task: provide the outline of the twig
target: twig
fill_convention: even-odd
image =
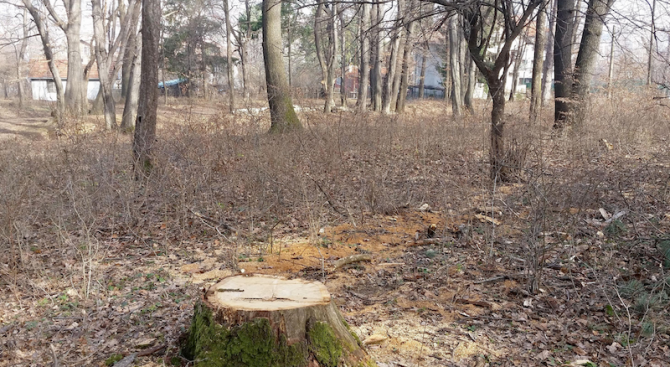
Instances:
[[[499,276],[481,280],[477,281],[474,281],[473,284],[480,284],[497,281],[499,280],[510,279],[510,276],[506,275],[501,275],[503,276]]]
[[[54,344],[50,344],[50,349],[53,361],[52,362],[52,367],[59,367],[59,365],[55,349],[53,345]]]
[[[407,244],[408,247],[421,246],[427,245],[438,244],[444,242],[444,239],[440,238],[431,238],[429,239],[425,239],[417,240],[413,242]]]
[[[338,269],[341,267],[351,263],[363,261],[371,261],[372,259],[371,255],[365,254],[359,254],[357,255],[353,255],[337,260],[334,265],[333,271]]]
[[[139,353],[132,353],[113,365],[113,367],[130,367],[134,361],[138,354]]]
[[[326,201],[335,212],[340,215],[344,217],[346,217],[347,216],[338,209],[336,208],[330,195],[324,190],[316,179],[312,178],[312,180],[320,191],[326,196]]]
[[[139,357],[144,356],[148,356],[153,354],[167,347],[167,344],[161,344],[163,345],[159,345],[152,348],[147,349],[137,353],[138,358]]]

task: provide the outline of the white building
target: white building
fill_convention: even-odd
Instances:
[[[56,101],[57,99],[55,82],[47,63],[45,60],[32,60],[29,64],[29,78],[33,100],[51,101]],[[98,93],[100,86],[100,82],[98,76],[98,71],[95,64],[89,72],[89,79],[87,87],[87,99],[94,100]],[[67,83],[67,61],[61,60],[55,62],[58,69],[64,89]]]

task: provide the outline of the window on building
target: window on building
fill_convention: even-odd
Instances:
[[[47,92],[50,93],[56,93],[56,86],[54,81],[52,80],[48,80],[47,83]]]

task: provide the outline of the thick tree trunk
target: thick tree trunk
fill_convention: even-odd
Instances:
[[[297,279],[291,280],[263,275],[229,277],[210,288],[196,307],[188,335],[182,349],[183,354],[197,366],[240,366],[244,365],[273,366],[307,366],[317,365],[326,367],[347,366],[368,366],[374,363],[361,346],[357,336],[350,331],[326,289],[321,283]]]
[[[367,110],[367,97],[369,88],[370,66],[370,4],[365,2],[362,6],[362,10],[360,32],[359,36],[361,45],[360,57],[359,84],[358,96],[356,105],[359,112],[363,112]]]
[[[81,39],[80,35],[81,31],[81,1],[65,1],[67,16],[68,16],[67,25],[64,30],[66,35],[68,54],[68,63],[67,82],[65,90],[65,94],[66,106],[69,112],[78,116],[83,114],[87,105],[82,97],[83,95],[82,91],[84,87],[83,80],[83,70],[81,50]]]
[[[554,52],[554,72],[555,94],[555,117],[554,128],[561,128],[567,119],[570,111],[569,102],[572,86],[572,68],[571,53],[575,0],[557,0],[557,9]]]
[[[556,19],[556,0],[549,0],[549,4],[546,9],[548,13],[549,23],[549,32],[546,44],[545,58],[543,66],[542,87],[542,100],[541,105],[544,106],[546,101],[550,100],[552,87],[551,82],[551,74],[553,70],[554,54],[553,55],[554,45],[554,34]]]
[[[123,131],[130,131],[134,126],[137,114],[139,95],[140,82],[141,48],[141,38],[138,38],[136,34],[133,38],[135,42],[134,46],[128,48],[134,51],[133,53],[130,65],[130,73],[128,83],[127,93],[125,101],[122,119],[120,127]]]
[[[460,68],[460,56],[458,30],[458,16],[453,16],[449,21],[449,41],[451,70],[452,88],[451,97],[452,111],[453,115],[457,117],[462,115],[462,106],[463,106],[461,98],[462,94]]]
[[[112,87],[109,74],[108,57],[105,39],[105,28],[103,24],[103,15],[101,7],[100,0],[92,0],[92,7],[93,27],[95,40],[96,58],[99,73],[101,94],[102,94],[103,110],[106,128],[111,129],[117,128],[115,106],[115,102],[112,93]],[[81,91],[77,92],[81,95]]]
[[[153,146],[156,139],[157,106],[158,102],[158,79],[159,49],[161,25],[161,13],[160,0],[142,0],[142,19],[141,76],[140,89],[142,93],[140,97],[133,141],[133,151],[135,172],[137,178],[146,177],[150,174],[153,167]]]
[[[585,21],[580,47],[575,66],[575,72],[573,80],[572,93],[571,114],[573,123],[580,124],[584,122],[586,112],[588,103],[588,97],[590,84],[594,70],[596,61],[599,55],[600,40],[604,24],[604,20],[607,16],[615,0],[590,0],[587,11]]]
[[[234,82],[233,73],[232,50],[232,32],[230,18],[230,11],[229,0],[224,0],[226,24],[227,55],[227,73],[229,92],[229,111],[233,114],[235,107],[235,103]]]
[[[268,99],[271,115],[271,125],[270,132],[281,133],[289,130],[301,128],[300,122],[294,110],[287,79],[283,63],[281,31],[281,0],[263,0],[263,50]]]
[[[381,112],[382,108],[382,67],[383,41],[381,35],[382,31],[381,26],[381,22],[383,21],[382,2],[377,0],[373,5],[373,32],[373,43],[374,47],[373,58],[373,69],[371,79],[371,85],[372,91],[371,93],[373,109],[374,111]]]
[[[536,22],[536,29],[532,75],[530,110],[530,119],[532,123],[536,121],[541,108],[542,95],[541,94],[542,69],[543,63],[543,55],[545,46],[546,36],[545,28],[546,26],[546,0],[543,6],[539,7]]]

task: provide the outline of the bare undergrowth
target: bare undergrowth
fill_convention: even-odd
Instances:
[[[624,320],[628,342],[612,341],[644,355],[643,344],[629,341],[667,329],[667,276],[661,264],[670,221],[668,202],[670,109],[640,95],[617,95],[616,101],[596,100],[591,108],[589,123],[556,136],[548,122],[528,127],[524,103],[512,104],[506,132],[519,177],[516,183],[495,188],[488,180],[487,139],[489,125],[476,115],[456,122],[444,117],[448,112],[440,102],[416,103],[405,116],[303,113],[304,131],[282,135],[266,135],[267,116],[250,114],[197,113],[197,107],[166,109],[161,117],[155,169],[147,181],[136,182],[132,174],[129,136],[115,133],[74,134],[36,143],[0,142],[0,283],[4,313],[0,315],[0,329],[21,336],[39,330],[37,346],[20,338],[3,340],[5,356],[19,365],[42,364],[51,359],[45,345],[56,344],[70,365],[82,365],[106,359],[115,346],[89,340],[87,350],[68,344],[73,336],[95,339],[96,329],[87,328],[81,316],[57,328],[41,323],[65,312],[70,317],[100,313],[113,297],[120,297],[127,281],[150,293],[167,275],[160,271],[144,272],[139,278],[114,274],[113,263],[132,268],[132,262],[145,263],[148,257],[186,256],[195,242],[216,250],[223,267],[236,270],[238,259],[267,254],[276,237],[309,237],[318,244],[321,228],[344,223],[360,227],[375,221],[376,215],[401,215],[426,203],[446,219],[440,233],[461,243],[464,254],[510,276],[521,276],[519,294],[540,299],[578,299],[587,309]],[[188,310],[180,318],[157,322],[162,335],[173,347]],[[170,288],[165,294],[195,295],[195,288]],[[144,329],[158,328],[140,316],[140,323]],[[569,278],[570,286],[556,285],[556,278]],[[567,305],[562,313],[578,317]],[[127,305],[118,304],[120,316]],[[485,217],[472,217],[474,210]]]

